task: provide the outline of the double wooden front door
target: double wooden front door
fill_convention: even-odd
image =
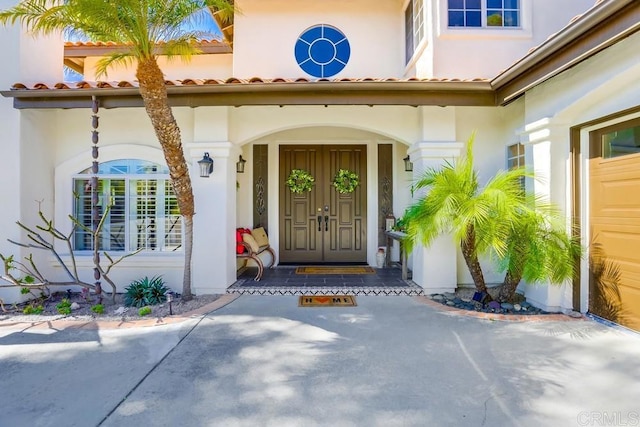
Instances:
[[[366,145],[286,145],[280,147],[280,169],[279,176],[280,198],[279,218],[280,240],[280,263],[343,263],[366,262],[366,211],[367,206]],[[285,183],[293,169],[302,169],[311,174],[315,179],[312,191],[301,193],[293,193]],[[359,184],[353,193],[339,193],[332,184],[335,175],[342,168],[356,173],[359,178]]]

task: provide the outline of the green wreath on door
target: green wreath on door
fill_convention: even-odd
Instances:
[[[339,193],[343,194],[350,193],[354,192],[359,184],[359,176],[354,172],[347,169],[339,169],[333,179],[332,184],[336,189]]]
[[[311,191],[315,182],[314,177],[310,173],[305,170],[301,169],[293,169],[290,174],[286,181],[285,181],[291,192],[298,194],[306,192]]]

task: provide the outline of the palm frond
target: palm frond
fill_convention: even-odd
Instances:
[[[136,56],[129,52],[117,52],[106,55],[96,62],[96,77],[100,78],[107,75],[107,70],[114,64],[121,64],[129,66],[134,64]]]

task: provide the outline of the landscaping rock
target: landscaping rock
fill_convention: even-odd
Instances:
[[[490,309],[497,310],[501,309],[501,305],[499,302],[495,301],[491,301],[490,303],[489,301],[488,308]]]
[[[120,307],[114,311],[114,314],[117,315],[121,315],[127,312],[127,308],[126,308],[123,306]]]
[[[514,309],[514,305],[510,303],[505,303],[507,302],[500,304],[501,308],[507,310],[512,310]]]
[[[513,308],[515,312],[516,311],[520,311],[522,310],[522,306],[519,304],[514,304]]]
[[[455,306],[455,303],[454,302],[449,300],[449,301],[446,302],[446,305],[451,306]]]
[[[446,292],[443,294],[445,298],[450,299],[454,299],[456,297],[455,293],[447,292]]]
[[[77,302],[73,302],[70,306],[70,309],[73,311],[77,310],[81,307],[80,306]]]
[[[445,300],[445,298],[443,295],[439,294],[436,294],[431,296],[432,300],[441,302]]]

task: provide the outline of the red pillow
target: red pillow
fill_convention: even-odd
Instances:
[[[237,254],[241,254],[245,252],[246,251],[246,247],[242,244],[243,240],[242,235],[246,233],[250,233],[250,230],[246,228],[237,228],[236,231],[236,250]]]

